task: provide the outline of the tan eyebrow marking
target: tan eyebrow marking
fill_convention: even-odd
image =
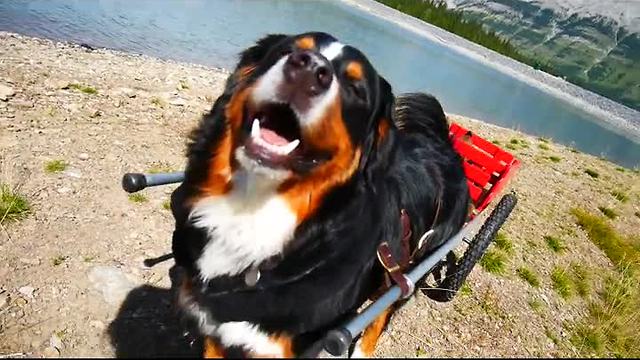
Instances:
[[[346,69],[346,73],[349,78],[353,80],[361,80],[363,76],[363,71],[362,66],[359,62],[353,61],[347,65]]]
[[[312,37],[308,36],[298,39],[296,42],[296,44],[300,49],[307,50],[313,49],[315,46],[315,41]]]

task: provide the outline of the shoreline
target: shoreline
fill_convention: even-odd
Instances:
[[[385,21],[390,22],[427,39],[441,44],[458,53],[495,69],[529,85],[537,88],[557,98],[598,117],[608,129],[640,144],[640,112],[620,103],[542,71],[533,68],[447,31],[436,26],[373,0],[340,0],[344,3],[364,11]]]

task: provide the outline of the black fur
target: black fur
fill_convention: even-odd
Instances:
[[[448,137],[448,123],[439,102],[432,96],[416,93],[394,98],[390,84],[377,75],[367,84],[370,97],[366,122],[359,111],[346,109],[343,114],[352,139],[363,147],[363,155],[359,168],[345,184],[335,187],[326,195],[320,208],[296,229],[292,246],[274,269],[263,271],[261,281],[253,288],[244,287],[241,276],[212,279],[207,285],[200,282],[194,264],[207,240],[203,231],[192,227],[187,221],[189,210],[185,200],[197,193],[197,186],[206,176],[206,164],[215,154],[211,153],[212,145],[219,141],[224,127],[224,106],[229,100],[236,86],[234,76],[229,77],[225,91],[191,137],[188,153],[189,158],[185,181],[172,196],[172,208],[176,221],[173,248],[177,264],[185,268],[198,288],[198,302],[209,311],[217,321],[248,321],[258,325],[267,332],[291,334],[297,351],[317,339],[321,334],[353,313],[381,285],[383,271],[377,262],[376,248],[383,241],[388,241],[398,256],[401,236],[400,211],[405,208],[410,215],[414,244],[433,223],[439,195],[442,203],[434,234],[425,251],[431,252],[459,230],[466,220],[469,197],[460,157],[453,149]],[[242,54],[238,68],[252,63],[262,66],[270,51],[285,39],[284,34],[265,38]],[[381,138],[377,133],[379,121],[389,121],[389,132]]]

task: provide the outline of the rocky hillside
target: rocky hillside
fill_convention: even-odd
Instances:
[[[557,74],[572,82],[636,109],[640,109],[640,2],[635,1],[559,0],[447,0],[448,5],[461,10],[469,18],[481,21],[487,27],[510,39],[521,51],[527,55],[539,58],[552,66]]]

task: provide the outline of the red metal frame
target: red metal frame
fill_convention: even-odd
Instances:
[[[464,160],[463,165],[474,209],[470,217],[472,218],[486,208],[490,203],[502,190],[520,166],[520,161],[510,153],[455,123],[451,123],[449,130],[449,135],[455,149]]]

